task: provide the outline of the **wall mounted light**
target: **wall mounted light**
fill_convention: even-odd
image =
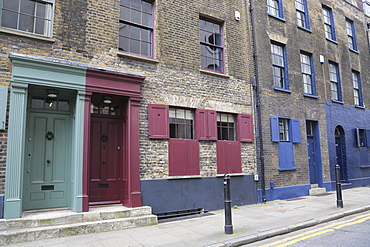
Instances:
[[[103,99],[103,103],[106,104],[111,104],[112,102],[112,100],[110,96],[104,96]]]
[[[58,94],[58,91],[54,89],[51,89],[47,90],[47,96],[50,98],[57,98]]]

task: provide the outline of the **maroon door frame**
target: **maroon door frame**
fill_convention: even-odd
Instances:
[[[127,188],[127,190],[122,190],[121,202],[124,206],[131,207],[137,207],[142,205],[140,187],[140,153],[139,134],[140,136],[139,124],[141,95],[140,87],[145,78],[145,76],[93,69],[87,69],[86,76],[86,85],[84,121],[84,149],[83,160],[82,211],[85,212],[89,210],[89,204],[88,191],[89,181],[88,176],[89,172],[90,142],[90,106],[92,93],[98,93],[123,96],[129,98],[126,107],[126,128],[123,132],[125,147],[125,159],[126,168],[121,177],[128,177],[122,180],[122,188]]]

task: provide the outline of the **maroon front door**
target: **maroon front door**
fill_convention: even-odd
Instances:
[[[123,159],[122,134],[122,120],[110,117],[99,116],[99,117],[91,117],[90,161],[89,174],[89,201],[91,205],[96,204],[102,204],[117,203],[121,202],[121,186],[122,184],[121,179]]]

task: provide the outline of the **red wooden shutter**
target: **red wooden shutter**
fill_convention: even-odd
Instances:
[[[169,137],[169,106],[165,105],[149,104],[148,107],[148,112],[149,138],[154,139],[168,139]]]
[[[238,173],[242,173],[241,160],[241,153],[240,142],[232,141],[218,141],[217,144],[216,148],[217,152],[217,174]]]
[[[254,140],[253,124],[253,120],[252,115],[242,114],[238,114],[237,119],[237,130],[238,140],[241,142],[253,142]]]
[[[217,118],[216,111],[210,110],[196,109],[195,130],[195,136],[197,140],[217,140]]]
[[[211,140],[217,140],[217,115],[216,111],[210,110],[208,110],[207,118],[208,122],[207,126],[208,128],[208,139]]]
[[[199,156],[199,145],[198,141],[194,140],[174,139],[169,139],[169,176],[179,176],[196,175],[200,175]]]
[[[207,110],[200,109],[196,109],[195,116],[195,139],[200,140],[208,140],[207,131]]]

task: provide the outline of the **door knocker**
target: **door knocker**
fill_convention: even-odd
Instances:
[[[52,140],[54,138],[54,134],[53,133],[49,131],[46,135],[46,137],[48,140]]]
[[[108,136],[104,134],[101,136],[101,141],[106,142],[108,141]]]

